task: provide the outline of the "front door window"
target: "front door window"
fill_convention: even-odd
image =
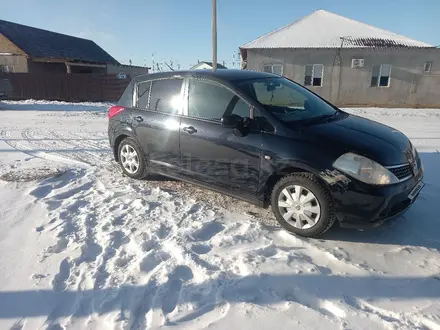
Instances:
[[[188,115],[192,117],[212,121],[220,123],[222,117],[226,115],[236,114],[242,117],[249,117],[249,105],[235,94],[226,88],[205,81],[191,80],[189,86],[189,96]]]

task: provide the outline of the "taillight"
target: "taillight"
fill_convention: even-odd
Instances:
[[[121,112],[125,110],[126,109],[122,106],[113,106],[109,109],[108,114],[108,119],[110,119]]]

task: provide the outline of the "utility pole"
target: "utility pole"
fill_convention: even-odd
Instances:
[[[217,71],[217,9],[216,0],[212,0],[212,53],[212,67],[213,71]]]

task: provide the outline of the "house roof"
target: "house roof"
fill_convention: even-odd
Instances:
[[[203,63],[208,65],[212,67],[213,65],[213,63],[211,62],[203,61],[201,62],[200,62],[192,67],[192,68],[196,68],[202,64],[203,64]],[[217,68],[220,69],[226,69],[228,68],[223,65],[219,63],[217,63]]]
[[[93,41],[40,29],[2,20],[0,20],[0,33],[12,42],[30,56],[34,57],[55,58],[101,63],[105,63],[120,64],[115,59]]]
[[[433,47],[432,45],[422,42],[382,29],[357,21],[323,10],[319,10],[299,20],[260,37],[240,47],[244,49],[273,48],[339,48],[343,40],[343,48],[399,47]]]

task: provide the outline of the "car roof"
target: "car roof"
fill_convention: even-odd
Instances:
[[[145,74],[134,77],[133,80],[137,81],[156,79],[172,77],[185,76],[189,76],[205,78],[209,78],[218,80],[229,81],[245,80],[252,79],[275,77],[279,77],[279,76],[269,73],[255,71],[245,70],[223,69],[219,69],[215,71],[209,70],[192,70],[178,71],[162,72],[150,74]]]

